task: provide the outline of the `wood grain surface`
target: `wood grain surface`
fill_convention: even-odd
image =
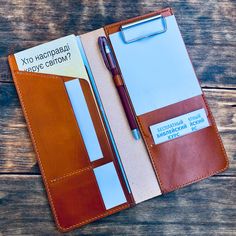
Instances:
[[[214,115],[230,161],[230,167],[228,171],[166,195],[152,199],[136,206],[73,231],[67,235],[236,235],[236,68],[236,2],[232,0],[219,1],[215,0],[159,1],[152,0],[144,1],[135,0],[127,1],[123,0],[115,1],[84,1],[74,0],[68,1],[44,0],[40,1],[20,0],[0,0],[0,235],[61,235],[56,229],[53,221],[29,135],[9,69],[7,55],[72,33],[79,34],[87,32],[117,21],[153,11],[165,7],[172,7],[197,74]]]

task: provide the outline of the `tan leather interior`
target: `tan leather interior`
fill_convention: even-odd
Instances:
[[[158,182],[156,178],[154,170],[150,161],[149,155],[142,140],[136,141],[133,137],[123,108],[110,73],[105,66],[97,42],[99,36],[105,35],[103,28],[96,30],[80,36],[82,41],[83,46],[91,68],[102,102],[104,108],[117,146],[132,192],[135,202],[138,203],[154,197],[160,195],[161,193]]]

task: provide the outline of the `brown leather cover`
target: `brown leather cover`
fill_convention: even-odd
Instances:
[[[128,192],[123,178],[109,141],[89,84],[86,80],[80,79],[81,86],[86,99],[104,157],[91,163],[89,158],[65,88],[64,82],[75,78],[18,71],[14,55],[9,55],[9,61],[13,77],[33,143],[52,210],[58,228],[62,231],[67,231],[129,207],[134,203],[132,196]],[[202,95],[147,113],[136,118],[138,123],[156,175],[162,190],[165,193],[210,176],[224,170],[228,167],[228,160],[213,118],[204,96]],[[204,107],[211,126],[201,130],[155,146],[149,129],[150,125],[196,110]],[[128,202],[112,209],[106,210],[94,175],[93,168],[101,165],[113,161]],[[170,7],[162,10],[109,25],[104,28],[107,36],[119,30],[121,25],[160,14],[167,17],[173,14]]]
[[[132,199],[125,186],[125,183],[114,155],[93,96],[90,86],[86,80],[79,79],[99,141],[104,158],[90,162],[87,151],[74,115],[65,87],[64,82],[75,78],[36,73],[24,72],[18,70],[14,55],[10,55],[9,60],[14,82],[17,90],[32,140],[52,210],[58,227],[62,231],[67,231],[73,228],[83,225],[121,210],[129,207]],[[108,210],[106,210],[93,170],[93,168],[100,166],[111,161],[114,163],[125,194],[128,202]]]
[[[137,121],[140,129],[152,162],[154,170],[158,179],[162,192],[166,193],[220,172],[225,170],[228,166],[228,159],[220,137],[213,117],[208,106],[204,95],[200,96],[194,97],[184,101],[159,109],[137,117]],[[208,119],[211,126],[201,130],[167,142],[155,145],[150,130],[150,126],[186,113],[191,112],[200,108],[204,108],[208,116]],[[111,34],[119,31],[122,25],[130,23],[156,15],[162,14],[160,15],[167,17],[173,14],[171,7],[145,15],[109,25],[104,27],[107,37]]]
[[[186,100],[148,113],[137,117],[139,124],[142,133],[153,164],[154,169],[158,177],[160,186],[163,193],[169,192],[184,186],[208,177],[224,170],[228,167],[228,161],[221,139],[219,135],[212,115],[203,95],[195,97]],[[149,127],[152,125],[202,108],[205,109],[210,125],[209,127],[200,130],[166,142],[155,146]]]

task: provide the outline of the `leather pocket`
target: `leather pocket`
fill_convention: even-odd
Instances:
[[[79,79],[82,91],[84,95],[101,148],[103,156],[101,159],[91,162],[88,155],[80,129],[77,123],[73,109],[64,83],[75,78],[36,73],[24,72],[12,69],[14,80],[33,143],[40,168],[46,188],[49,200],[58,228],[62,231],[67,231],[108,215],[129,207],[133,200],[128,190],[118,163],[114,154],[109,140],[93,94],[88,82],[83,79]],[[94,174],[94,168],[111,162],[114,164],[115,171],[122,187],[126,201],[116,205],[110,209],[106,210],[99,186]]]
[[[76,173],[72,175],[63,177],[55,181],[51,181],[49,185],[50,187],[50,193],[53,199],[53,207],[55,207],[56,222],[59,228],[64,231],[76,225],[77,226],[82,225],[94,220],[102,216],[106,210],[98,188],[98,187],[92,168],[88,168]]]
[[[89,111],[95,130],[98,140],[99,143],[102,151],[103,157],[95,161],[91,164],[95,167],[106,163],[110,161],[115,160],[112,148],[111,147],[110,141],[107,134],[105,126],[104,126],[102,118],[99,111],[93,94],[90,86],[88,82],[84,79],[80,79],[81,88],[82,88],[86,102],[88,106]]]
[[[67,94],[62,77],[26,72],[15,72],[15,82],[25,114],[30,132],[39,161],[42,172],[46,175],[49,180],[55,179],[70,173],[87,167],[90,165],[88,156],[80,130],[76,122],[72,108],[69,100]]]
[[[44,74],[24,72],[15,72],[16,79],[15,81],[17,86],[25,108],[27,112],[27,117],[33,141],[36,143],[36,150],[39,154],[43,169],[48,179],[53,180],[87,167],[92,164],[95,166],[113,160],[113,152],[110,145],[108,137],[93,96],[90,86],[86,80],[82,79],[79,80],[82,88],[100,146],[103,154],[102,158],[91,163],[78,125],[65,87],[65,82],[75,78],[70,78]]]
[[[83,225],[124,209],[130,206],[125,201],[124,203],[107,210],[105,206],[103,198],[101,192],[94,174],[94,169],[91,167],[89,167],[84,169],[70,175],[64,176],[58,179],[49,182],[49,196],[52,200],[51,203],[54,213],[57,226],[60,230],[64,232],[69,230]]]
[[[156,173],[163,193],[172,191],[183,186],[207,177],[221,171],[227,167],[227,159],[221,157],[226,155],[213,119],[205,102],[203,96],[198,96],[186,100],[145,114],[138,117],[139,124]],[[204,108],[211,126],[160,144],[155,145],[152,135],[150,131],[150,126],[169,119],[197,110],[203,108]]]

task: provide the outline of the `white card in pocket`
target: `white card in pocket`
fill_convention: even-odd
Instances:
[[[113,162],[111,162],[104,165],[98,167],[94,169],[94,171],[99,188],[106,208],[107,210],[127,202],[126,198],[125,196]]]
[[[209,122],[205,111],[203,107],[202,109],[197,110],[177,117],[170,119],[160,123],[150,126],[150,128],[155,144],[159,144],[168,141],[182,136],[199,130],[205,128],[209,126]]]

